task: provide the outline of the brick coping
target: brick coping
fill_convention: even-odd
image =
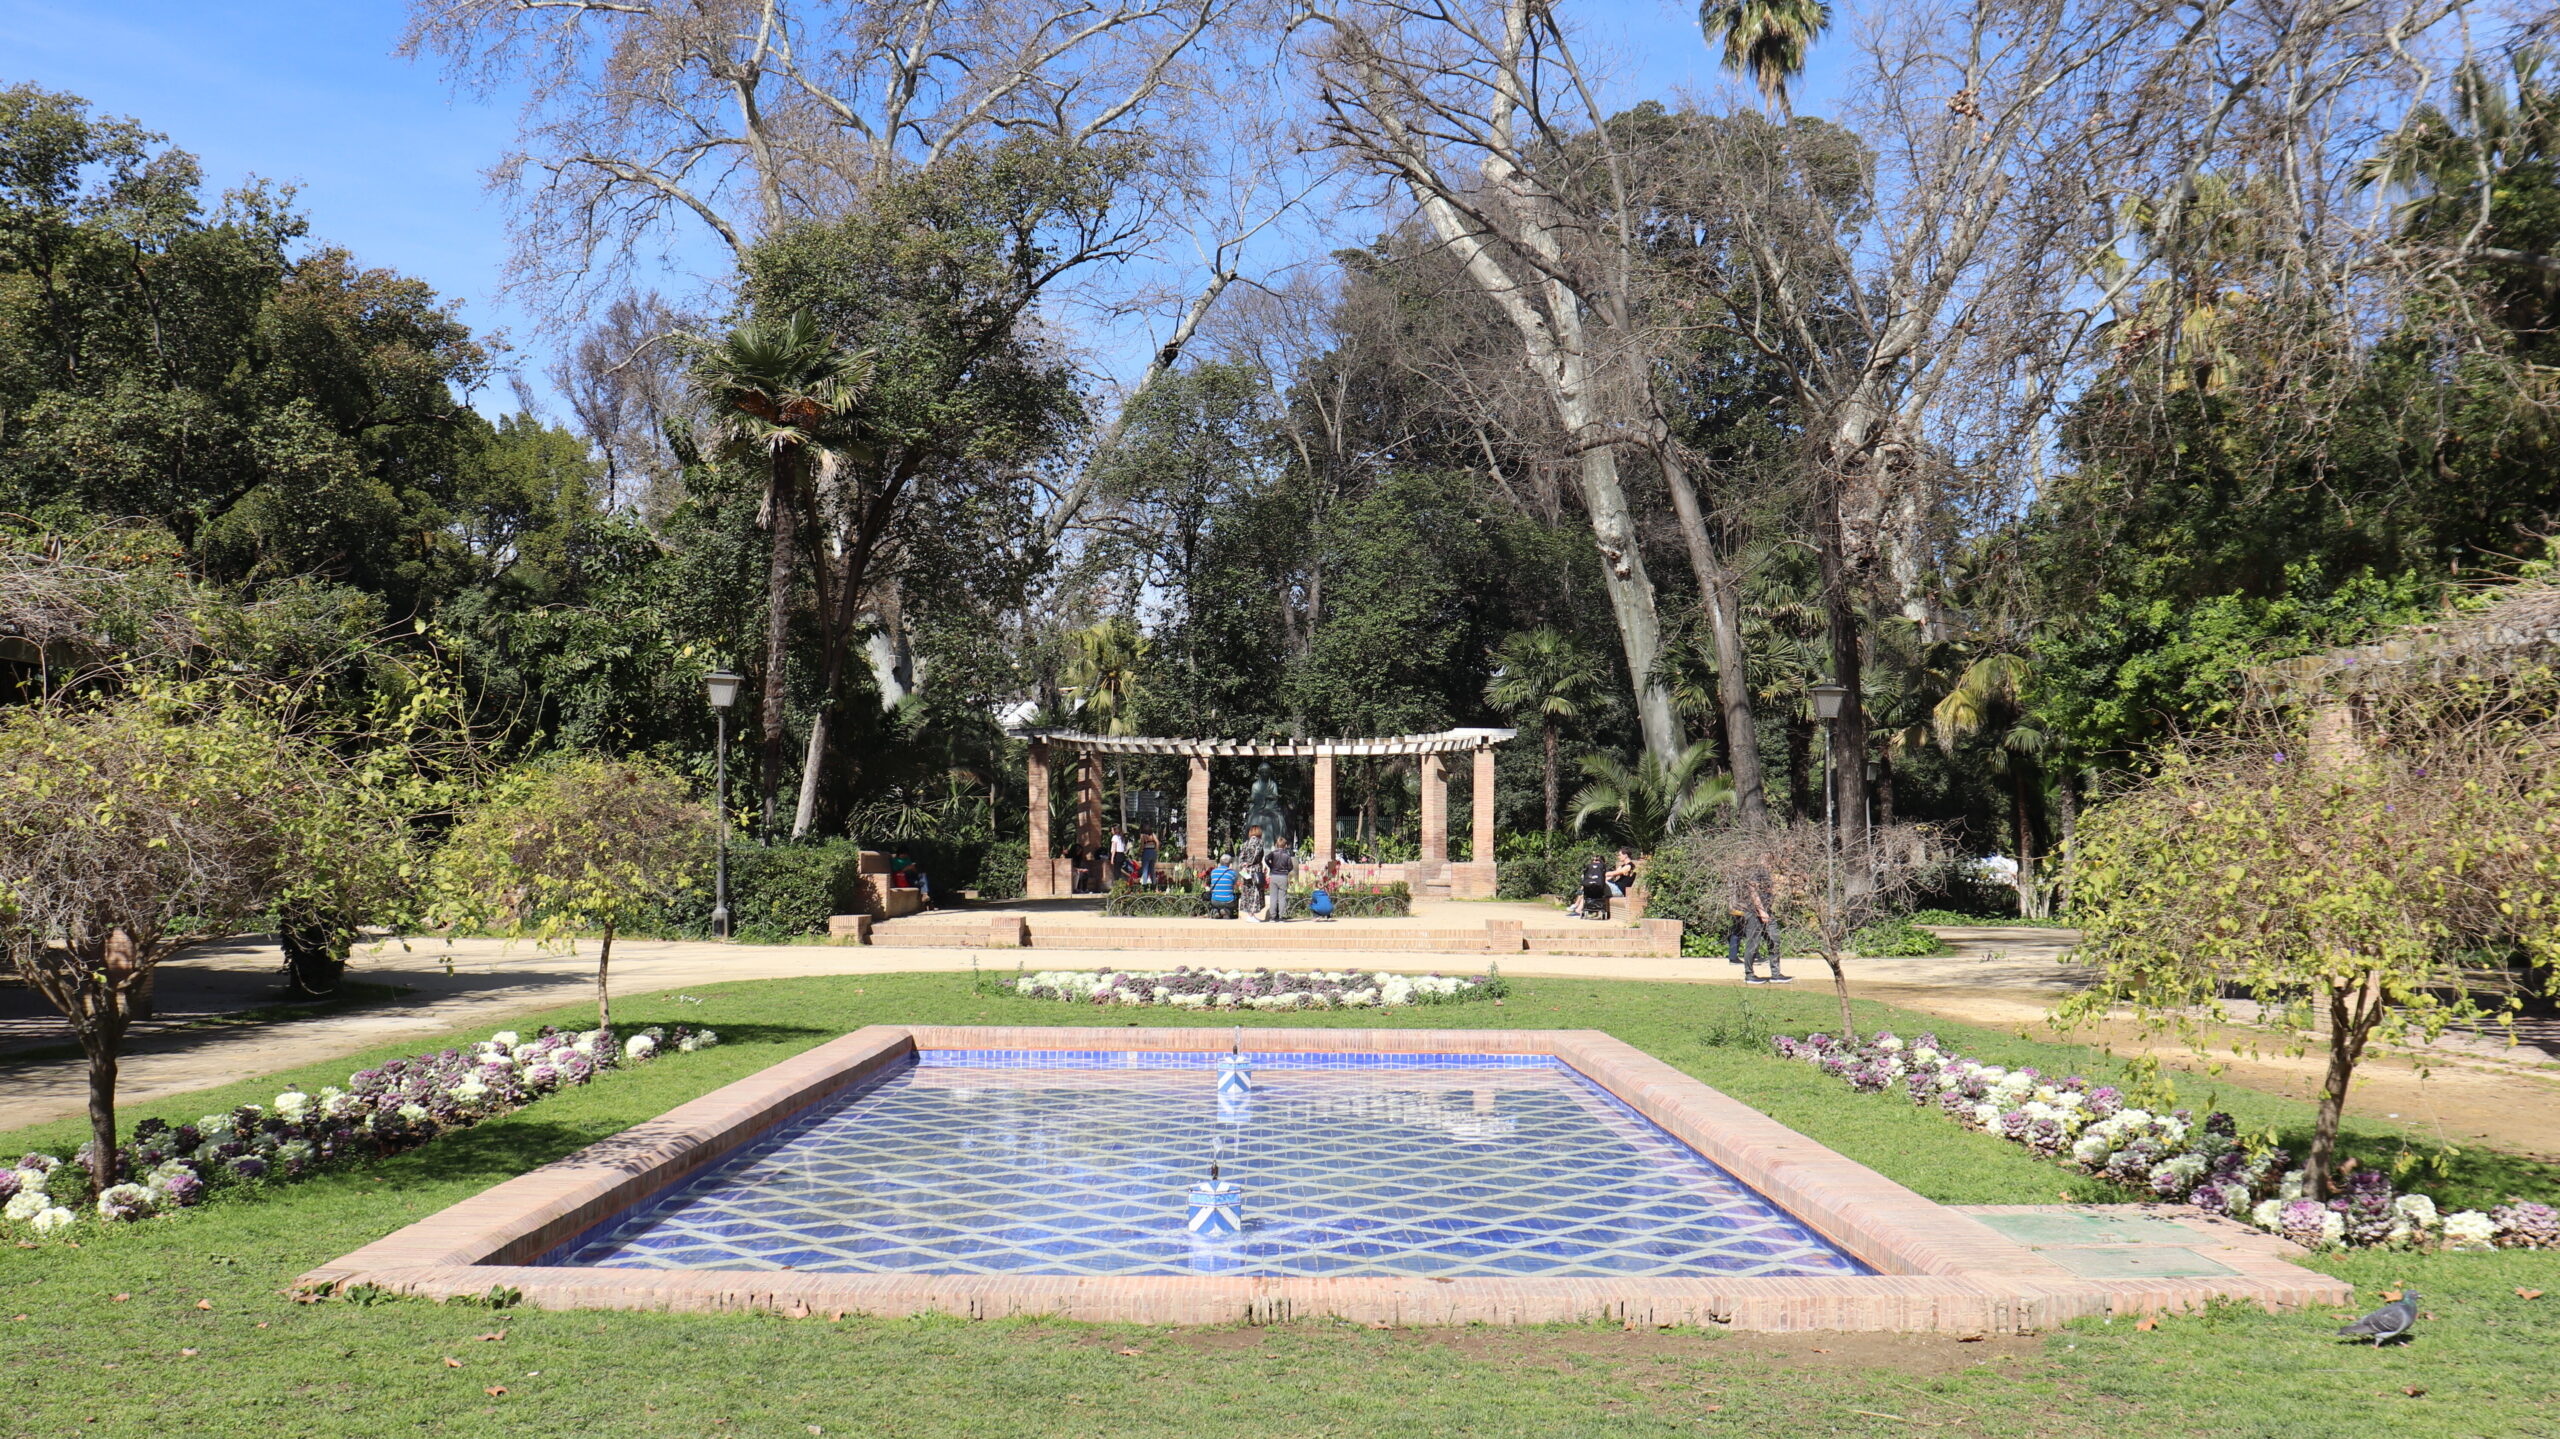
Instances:
[[[1037,1314],[1100,1322],[1211,1324],[1325,1317],[1384,1324],[1612,1322],[1786,1330],[2029,1332],[2087,1316],[2188,1309],[2225,1297],[2275,1308],[2345,1302],[2348,1285],[2289,1263],[2283,1246],[2224,1244],[2215,1255],[2229,1276],[2087,1279],[1960,1209],[1938,1205],[1606,1033],[1589,1030],[1254,1029],[1256,1052],[1546,1054],[1570,1066],[1878,1272],[1871,1276],[1786,1278],[1678,1277],[1501,1278],[829,1274],[788,1271],[648,1270],[537,1266],[537,1257],[709,1165],[805,1108],[933,1049],[1223,1051],[1226,1029],[872,1025],[794,1056],[560,1160],[506,1181],[301,1276],[303,1287],[328,1291],[360,1283],[442,1300],[510,1286],[536,1307],[987,1317]]]

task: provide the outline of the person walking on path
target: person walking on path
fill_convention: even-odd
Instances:
[[[1745,870],[1738,883],[1737,906],[1741,913],[1742,953],[1746,984],[1793,982],[1781,969],[1780,927],[1775,917],[1774,881],[1766,865],[1754,863]],[[1769,973],[1765,980],[1757,972],[1760,952],[1765,943],[1768,955]]]
[[[1270,922],[1282,922],[1285,918],[1289,878],[1295,867],[1295,858],[1286,838],[1282,837],[1267,853],[1264,860],[1266,879],[1266,919]]]

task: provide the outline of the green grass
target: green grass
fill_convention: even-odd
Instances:
[[[0,1435],[807,1435],[1199,1435],[1867,1434],[2325,1436],[2342,1434],[2560,1436],[2560,1254],[2380,1255],[2317,1260],[2372,1297],[2383,1284],[2414,1284],[2435,1316],[2413,1346],[2379,1352],[2332,1341],[2335,1315],[2224,1311],[2158,1326],[2085,1323],[2045,1338],[1965,1344],[1931,1336],[1779,1336],[1573,1328],[1374,1331],[1333,1324],[1193,1331],[1065,1324],[494,1311],[418,1302],[295,1304],[284,1292],[295,1274],[495,1183],[862,1023],[1231,1024],[1232,1017],[1077,1006],[974,994],[964,974],[747,982],[617,1003],[626,1024],[708,1022],[724,1045],[615,1075],[409,1154],[148,1223],[0,1255]],[[1827,994],[1519,979],[1508,1002],[1398,1012],[1251,1018],[1244,1023],[1605,1028],[1930,1196],[1953,1203],[2119,1198],[2110,1188],[1887,1096],[1859,1096],[1813,1069],[1768,1055],[1764,1035],[1837,1019]],[[403,1045],[131,1109],[176,1120],[273,1094],[286,1080],[315,1085],[416,1046]],[[2463,1205],[2555,1186],[2549,1167],[2474,1150],[2436,1192]],[[2106,1056],[1938,1023],[1946,1041],[1999,1061],[2107,1073]],[[2308,1111],[2273,1097],[2226,1089],[2219,1097],[2247,1122],[2297,1130]],[[0,1152],[79,1141],[74,1120],[0,1135]],[[2403,1144],[2390,1125],[2354,1125],[2355,1151],[2385,1159]],[[1915,1033],[1928,1022],[1867,1005],[1861,1019]],[[580,1018],[567,1009],[526,1016],[512,1027]]]

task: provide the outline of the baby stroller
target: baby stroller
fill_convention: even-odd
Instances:
[[[1606,920],[1610,918],[1611,891],[1607,878],[1607,865],[1603,859],[1595,857],[1586,863],[1582,877],[1580,917],[1587,919]]]

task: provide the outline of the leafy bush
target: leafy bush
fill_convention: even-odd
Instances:
[[[732,844],[729,853],[729,903],[734,937],[750,941],[777,942],[799,934],[823,933],[831,915],[855,913],[860,909],[859,845],[847,839],[811,844]],[[701,883],[675,903],[662,909],[646,930],[668,938],[709,936],[714,902],[712,879],[707,867]]]
[[[1931,908],[1916,910],[1906,918],[1914,925],[1957,926],[1992,926],[2026,928],[2072,928],[2075,922],[2067,918],[2026,919],[2013,914],[1988,916],[1962,913],[1951,910]]]
[[[1371,917],[1405,917],[1410,915],[1410,886],[1402,882],[1381,884],[1345,885],[1333,889],[1334,916],[1338,918]],[[1307,894],[1302,892],[1292,898],[1292,913],[1306,913]]]
[[[1724,948],[1724,935],[1731,921],[1733,884],[1731,877],[1708,862],[1704,849],[1690,844],[1674,843],[1649,858],[1642,875],[1649,892],[1647,916],[1681,920],[1689,934],[1713,936],[1715,951]],[[1798,952],[1791,937],[1787,941],[1789,953]],[[1574,871],[1578,883],[1579,865]]]
[[[1024,892],[1030,854],[1027,840],[1009,839],[992,843],[985,848],[972,883],[958,884],[953,887],[975,889],[982,900],[1006,900],[1021,897]]]
[[[1850,937],[1850,949],[1861,957],[1929,957],[1950,952],[1940,939],[1906,918],[1881,920],[1858,929]]]

